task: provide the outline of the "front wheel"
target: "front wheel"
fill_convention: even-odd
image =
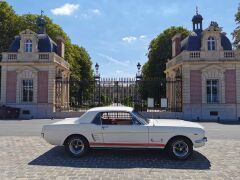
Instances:
[[[183,137],[179,137],[172,139],[168,144],[167,149],[170,156],[171,157],[175,159],[182,160],[184,160],[188,158],[192,155],[193,150],[193,146],[191,141]]]
[[[71,137],[67,140],[67,141],[65,145],[65,148],[68,154],[73,157],[80,157],[82,156],[88,151],[89,147],[87,140],[80,136],[73,136]]]

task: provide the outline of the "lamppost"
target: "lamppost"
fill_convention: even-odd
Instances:
[[[95,71],[94,78],[95,80],[99,80],[100,78],[99,68],[99,64],[97,62],[95,65]]]
[[[136,92],[135,97],[135,101],[136,105],[135,103],[135,108],[139,108],[136,106],[140,105],[141,98],[140,89],[140,83],[142,79],[141,66],[140,62],[138,62],[137,67],[136,81],[135,92]]]
[[[94,77],[96,84],[97,86],[98,84],[98,105],[100,105],[100,76],[99,69],[99,65],[97,62],[95,65],[95,72]],[[95,98],[94,99],[94,105],[95,103]],[[94,95],[95,96],[95,92]]]
[[[141,80],[142,79],[141,66],[140,62],[138,62],[137,67],[138,70],[136,76],[136,80]]]

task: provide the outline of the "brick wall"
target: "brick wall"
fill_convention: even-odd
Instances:
[[[16,89],[17,75],[15,71],[8,71],[7,73],[7,77],[6,92],[6,102],[9,103],[16,103]]]
[[[235,104],[236,102],[236,70],[232,69],[233,70],[226,70],[225,73],[225,103],[228,104]]]
[[[190,103],[193,104],[201,104],[202,102],[202,84],[201,71],[199,70],[191,70],[190,73]]]
[[[47,103],[48,101],[48,71],[39,71],[38,74],[38,89],[37,102],[40,103]]]

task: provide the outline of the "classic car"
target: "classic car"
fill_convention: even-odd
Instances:
[[[197,148],[203,146],[207,140],[204,129],[200,124],[183,120],[165,119],[147,119],[130,107],[112,107],[101,107],[93,108],[84,113],[81,117],[75,118],[68,118],[50,125],[44,125],[42,129],[42,137],[49,143],[53,145],[64,145],[67,152],[74,157],[81,157],[91,148],[153,148],[166,149],[168,153],[172,158],[179,159],[186,159],[193,153],[193,147]]]

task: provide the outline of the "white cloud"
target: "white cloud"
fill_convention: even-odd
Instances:
[[[97,15],[101,15],[101,11],[98,9],[93,9],[89,10],[94,14]]]
[[[71,15],[76,11],[79,9],[79,4],[71,4],[67,3],[62,6],[58,8],[52,9],[51,8],[51,12],[55,15],[67,15],[67,16]]]
[[[137,37],[131,36],[126,37],[122,38],[123,41],[129,43],[130,43],[137,40]]]
[[[141,35],[140,34],[139,39],[146,39],[148,37],[145,35]]]
[[[123,41],[127,43],[131,43],[138,40],[143,40],[147,38],[147,36],[145,35],[140,35],[139,37],[133,36],[129,36],[122,38],[122,42]]]
[[[113,63],[127,67],[128,67],[128,63],[125,63],[129,61],[122,61],[109,56],[104,54],[98,53],[98,56],[100,56],[104,58],[110,62],[114,62]]]

